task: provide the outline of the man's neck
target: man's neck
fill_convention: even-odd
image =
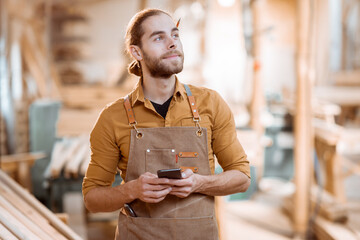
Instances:
[[[174,94],[175,86],[175,75],[173,75],[169,78],[156,78],[149,76],[143,76],[143,90],[145,98],[149,99],[151,101],[159,104],[163,104],[165,102]]]

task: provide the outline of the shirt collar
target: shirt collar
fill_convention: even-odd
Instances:
[[[131,103],[133,107],[137,101],[145,102],[145,99],[143,91],[143,80],[141,76],[132,93],[131,94]],[[175,87],[174,94],[173,96],[176,101],[180,101],[187,97],[186,92],[186,91],[182,83],[178,80],[177,76],[175,76]]]

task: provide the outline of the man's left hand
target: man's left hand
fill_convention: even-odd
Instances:
[[[199,180],[200,175],[194,174],[189,168],[182,173],[182,179],[177,180],[173,179],[169,179],[170,181],[169,183],[172,187],[172,191],[168,194],[174,195],[181,198],[184,198],[188,196],[192,193],[196,191],[196,190],[199,186],[200,181]]]

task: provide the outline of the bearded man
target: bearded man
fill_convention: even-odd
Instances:
[[[127,52],[135,59],[129,66],[129,72],[140,77],[137,85],[133,91],[126,96],[106,106],[101,113],[91,133],[91,160],[83,184],[84,203],[90,212],[108,212],[120,209],[115,239],[218,239],[218,233],[216,219],[214,212],[214,196],[221,196],[246,191],[250,183],[249,163],[245,153],[236,136],[234,119],[230,109],[218,93],[213,90],[182,84],[175,75],[183,70],[184,56],[178,28],[169,13],[158,9],[146,9],[136,14],[131,20],[127,28],[126,37]],[[219,174],[214,174],[214,154],[224,171]],[[113,187],[112,184],[119,169],[123,181],[121,185]]]

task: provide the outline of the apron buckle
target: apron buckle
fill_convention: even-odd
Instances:
[[[199,122],[200,122],[201,119],[199,115],[199,118],[197,118],[193,117],[193,121],[195,122],[197,127],[198,127],[198,130],[196,131],[196,135],[199,137],[203,135],[203,131],[201,127]]]
[[[143,137],[143,133],[140,132],[136,127],[137,122],[135,121],[131,123],[128,124],[135,129],[136,133],[136,138],[140,139],[141,138]]]

